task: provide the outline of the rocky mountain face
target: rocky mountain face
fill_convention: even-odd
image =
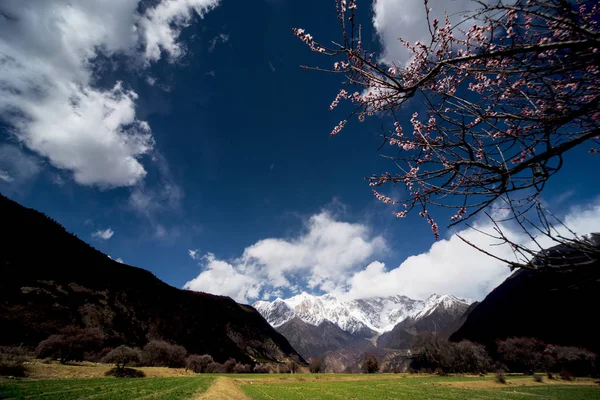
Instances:
[[[386,348],[403,349],[410,348],[414,337],[420,333],[431,332],[436,333],[439,337],[447,338],[460,326],[460,322],[469,308],[470,304],[450,295],[432,295],[426,302],[424,310],[417,315],[408,317],[396,325],[392,330],[381,335],[376,342],[378,346]]]
[[[183,346],[191,353],[210,354],[221,363],[232,356],[241,362],[302,360],[286,339],[272,328],[258,312],[250,306],[238,304],[228,297],[217,296],[174,288],[161,281],[148,271],[116,262],[69,233],[56,222],[34,210],[25,208],[0,195],[0,272],[0,345],[18,345],[35,346],[42,340],[68,326],[99,329],[105,336],[111,348],[123,344],[142,347],[150,339],[160,338]]]
[[[472,301],[464,299],[460,299],[450,295],[432,295],[425,301],[411,299],[405,296],[378,297],[354,300],[341,300],[332,295],[313,296],[303,293],[285,300],[277,299],[271,302],[261,301],[252,304],[267,320],[270,324],[276,328],[293,319],[298,318],[311,325],[318,326],[324,321],[328,321],[336,325],[341,329],[352,334],[369,338],[390,331],[399,323],[408,318],[419,320],[429,316],[435,311],[447,310],[449,314],[453,315],[465,310]]]
[[[470,312],[464,323],[449,339],[454,341],[467,340],[482,343],[494,352],[496,341],[510,337],[534,337],[550,344],[583,347],[600,354],[600,333],[597,322],[597,315],[600,308],[600,262],[569,268],[568,257],[559,266],[541,271],[519,270],[514,273],[495,289],[478,305]]]
[[[376,354],[383,360],[387,359],[398,352],[397,350],[410,348],[413,336],[420,332],[439,332],[447,337],[456,329],[459,320],[472,302],[449,295],[433,295],[424,301],[411,299],[405,296],[380,297],[347,301],[341,300],[332,295],[314,296],[303,293],[285,300],[277,299],[271,302],[259,301],[253,305],[265,318],[274,327],[287,338],[295,349],[305,358],[316,357],[324,357],[328,372],[356,371],[362,355],[367,352]]]
[[[369,341],[359,335],[345,331],[335,324],[329,321],[324,321],[316,326],[309,324],[298,317],[297,316],[276,328],[278,332],[285,336],[292,345],[304,358],[319,357],[328,352],[337,350],[348,347],[358,347],[364,345],[363,342],[373,345]]]

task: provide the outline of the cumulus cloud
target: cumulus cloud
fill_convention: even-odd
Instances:
[[[181,29],[190,23],[195,13],[202,15],[218,3],[214,0],[163,0],[139,13],[139,0],[86,0],[74,2],[67,0],[4,0],[0,9],[0,117],[12,127],[15,138],[33,151],[48,159],[54,167],[72,172],[76,183],[105,187],[131,186],[141,181],[147,173],[140,159],[154,148],[154,141],[149,125],[136,117],[135,104],[138,95],[117,81],[110,88],[99,88],[94,85],[94,62],[100,54],[110,57],[116,54],[126,54],[145,63],[158,60],[164,51],[172,59],[180,56],[182,47],[177,40]],[[145,49],[142,55],[137,53],[139,47]]]
[[[463,242],[458,235],[486,250],[505,259],[514,260],[513,254],[509,246],[491,246],[497,242],[473,230],[467,229],[453,235],[448,239],[435,242],[428,251],[408,258],[396,268],[388,270],[382,262],[372,262],[365,269],[354,274],[348,279],[346,287],[336,289],[339,295],[349,298],[365,298],[375,296],[395,295],[399,293],[418,298],[424,298],[433,293],[450,293],[458,296],[476,299],[481,299],[502,282],[511,273],[506,264],[482,253]],[[600,226],[600,200],[589,206],[570,209],[564,219],[565,225],[580,235],[598,231]],[[519,243],[535,248],[528,238],[518,230],[507,227],[506,234]],[[476,227],[485,232],[494,233],[491,223],[480,222]],[[554,244],[550,239],[542,237],[539,241],[542,247],[549,247]],[[572,236],[564,229],[558,228],[560,234],[566,237]]]
[[[212,255],[205,256],[202,271],[196,279],[187,283],[186,287],[213,293],[230,295],[237,300],[256,299],[262,289],[272,291],[280,288],[292,288],[300,282],[311,289],[328,291],[342,283],[348,274],[360,267],[373,256],[387,250],[383,237],[373,234],[367,226],[362,224],[342,222],[335,219],[329,212],[324,211],[309,218],[305,224],[305,231],[293,238],[269,238],[261,240],[245,249],[240,257],[229,262],[218,260]],[[226,272],[235,273],[236,279],[227,282],[226,287],[219,284],[210,285],[211,279],[219,277]],[[232,296],[234,282],[237,295]],[[244,284],[245,290],[240,289]],[[193,257],[199,256],[194,253]]]
[[[375,0],[373,7],[374,14],[373,23],[383,46],[383,60],[390,64],[395,63],[404,64],[411,58],[410,54],[397,39],[401,38],[412,43],[419,41],[426,44],[431,40],[426,20],[425,8],[423,0]],[[429,0],[428,5],[431,9],[430,19],[437,18],[442,22],[445,18],[444,13],[448,13],[451,23],[455,24],[462,20],[462,14],[473,7],[473,2],[469,0]]]
[[[200,291],[228,296],[239,302],[248,303],[250,299],[256,299],[260,293],[260,289],[263,284],[256,278],[238,271],[238,269],[231,264],[221,260],[217,260],[213,253],[208,253],[202,258],[204,271],[195,278],[184,285],[184,289]]]
[[[97,232],[92,233],[92,237],[99,239],[106,240],[110,239],[114,235],[114,231],[110,228],[106,228],[108,229],[101,230],[95,231]]]
[[[346,299],[354,299],[401,294],[422,299],[433,293],[450,293],[465,298],[482,299],[511,273],[507,265],[475,249],[462,241],[459,235],[474,244],[504,259],[513,260],[514,256],[509,246],[498,246],[494,239],[468,228],[452,234],[449,238],[435,242],[426,252],[409,257],[396,267],[389,270],[384,263],[377,260],[386,249],[384,238],[376,236],[364,224],[339,222],[326,211],[311,217],[307,222],[307,231],[291,239],[271,238],[261,240],[245,249],[240,257],[231,261],[218,260],[213,253],[200,257],[196,250],[188,250],[190,257],[201,261],[202,270],[196,278],[186,283],[185,288],[230,296],[239,302],[281,296],[282,290],[316,292],[328,292]],[[600,199],[588,205],[570,209],[562,218],[566,225],[580,235],[598,231],[600,226]],[[505,232],[513,241],[535,248],[525,234],[509,225],[504,225]],[[493,234],[493,225],[484,220],[475,223],[475,228]],[[555,244],[550,239],[538,240],[544,249]],[[559,234],[568,238],[569,232],[559,228]]]
[[[166,53],[173,60],[179,58],[184,52],[184,46],[177,40],[182,29],[190,25],[195,15],[202,17],[209,11],[218,5],[219,0],[163,0],[154,7],[147,9],[145,13],[139,18],[138,25],[142,34],[145,45],[145,56],[148,61],[156,61],[161,58],[162,52]]]

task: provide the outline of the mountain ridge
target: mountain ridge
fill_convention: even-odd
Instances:
[[[304,362],[284,336],[275,331],[253,307],[236,303],[231,298],[175,288],[161,281],[149,271],[117,262],[65,230],[59,223],[39,212],[22,206],[0,194],[1,243],[0,252],[0,333],[0,345],[22,345],[35,347],[39,342],[69,326],[81,329],[99,329],[113,348],[121,344],[141,347],[150,340],[158,338],[182,345],[191,353],[212,355],[214,359],[222,362],[232,357],[242,362],[269,361],[280,362],[292,359]]]
[[[334,323],[342,330],[368,338],[391,331],[396,325],[409,318],[420,319],[426,317],[440,307],[451,308],[459,304],[468,306],[474,302],[469,299],[463,299],[447,294],[433,294],[425,300],[417,300],[401,295],[350,300],[341,300],[331,294],[316,296],[304,292],[287,299],[276,298],[272,301],[256,301],[253,306],[273,327],[278,328],[296,317],[313,326],[319,326],[322,322],[327,321]]]

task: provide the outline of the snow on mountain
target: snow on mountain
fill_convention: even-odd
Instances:
[[[256,302],[254,306],[272,326],[277,327],[296,317],[307,323],[317,326],[324,321],[330,321],[346,331],[367,337],[392,330],[394,326],[408,317],[419,318],[427,316],[440,306],[450,309],[459,304],[472,304],[472,300],[462,299],[446,294],[433,294],[425,301],[411,299],[405,296],[399,295],[387,297],[378,297],[346,301],[329,294],[318,296],[314,296],[304,292],[285,300],[278,298],[271,302],[263,301]]]

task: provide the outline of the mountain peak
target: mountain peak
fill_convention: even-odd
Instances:
[[[408,318],[414,318],[421,315],[428,315],[440,306],[448,309],[453,308],[460,304],[471,304],[450,294],[433,294],[424,301],[420,300],[415,300],[403,295],[398,295],[351,300],[342,300],[331,294],[316,296],[303,292],[287,299],[278,298],[271,302],[257,302],[253,305],[267,320],[274,328],[280,326],[294,318],[298,318],[311,325],[317,326],[326,321],[333,323],[345,331],[367,337],[392,330],[395,325]]]

